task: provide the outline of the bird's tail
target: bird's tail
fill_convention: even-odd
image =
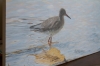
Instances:
[[[41,32],[41,29],[42,27],[40,22],[39,24],[31,26],[30,25],[30,30],[33,31],[37,31]]]

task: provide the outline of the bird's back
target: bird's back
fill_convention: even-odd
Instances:
[[[56,17],[52,17],[46,20],[41,24],[44,28],[48,30],[52,29],[58,24],[60,20],[58,16],[54,16]]]
[[[53,28],[54,24],[55,23],[59,21],[59,17],[57,16],[49,18],[43,22],[36,25],[31,26],[30,29],[44,29],[46,32],[46,29],[50,29]]]
[[[44,32],[48,32],[49,31],[50,32],[59,30],[63,25],[63,22],[61,22],[59,16],[57,16],[49,18],[43,22],[36,25],[31,26],[30,29],[34,30],[32,31]]]

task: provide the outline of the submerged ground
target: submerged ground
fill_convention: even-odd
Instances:
[[[64,8],[69,16],[72,18],[70,19],[66,18],[68,17],[64,17],[65,19],[65,23],[63,29],[57,34],[53,37],[53,41],[57,41],[60,43],[52,45],[60,50],[60,51],[65,57],[67,61],[70,61],[83,56],[99,51],[100,51],[100,10],[99,12],[100,6],[100,1],[98,0],[72,0],[74,1],[66,0],[7,0],[6,7],[6,53],[7,55],[6,60],[6,64],[12,66],[34,66],[40,66],[40,64],[37,64],[34,62],[35,58],[34,56],[26,56],[30,54],[35,54],[40,52],[43,51],[39,47],[47,43],[48,36],[44,34],[40,33],[33,32],[29,30],[30,25],[34,25],[42,22],[46,19],[50,17],[59,15],[59,12],[60,8]],[[49,47],[46,45],[45,49],[47,49]]]

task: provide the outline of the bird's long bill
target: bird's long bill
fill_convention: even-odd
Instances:
[[[71,19],[67,14],[66,15],[67,17]]]

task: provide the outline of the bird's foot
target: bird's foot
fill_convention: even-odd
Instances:
[[[48,43],[50,48],[52,47],[51,44],[53,43],[49,41]]]
[[[60,42],[52,42],[52,44],[56,44]]]
[[[52,44],[56,44],[60,42],[48,42],[50,49],[53,47]]]

